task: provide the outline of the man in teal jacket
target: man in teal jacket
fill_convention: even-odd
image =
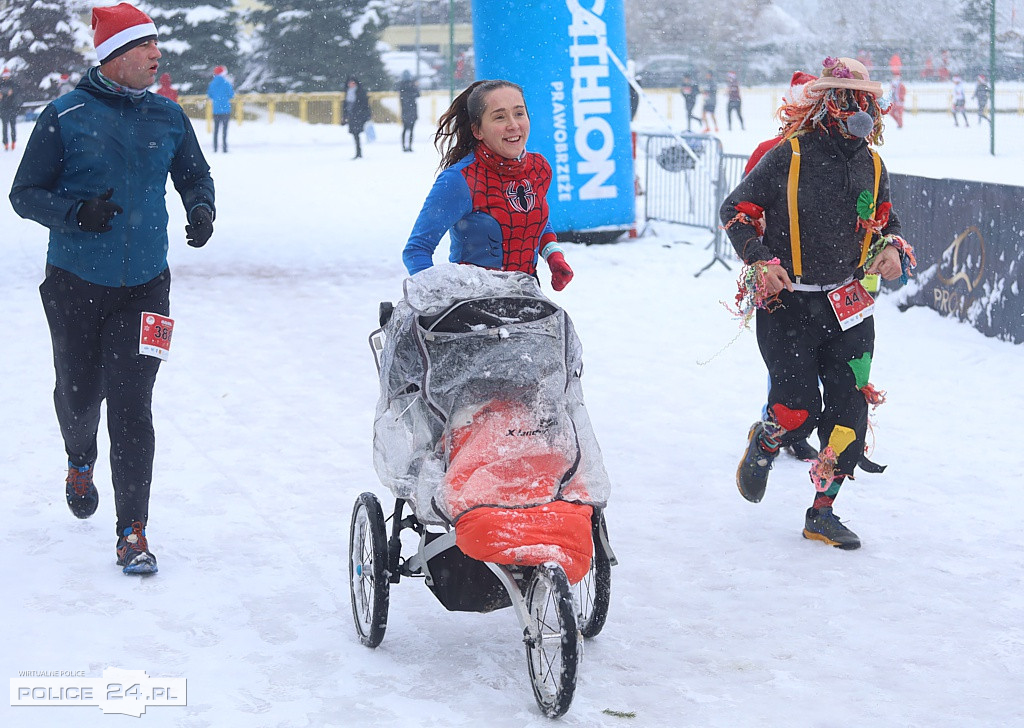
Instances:
[[[215,214],[213,181],[191,125],[179,105],[146,90],[153,83],[160,63],[156,27],[148,16],[125,2],[116,6],[93,9],[92,26],[100,65],[89,70],[75,90],[53,101],[42,112],[26,147],[9,196],[16,213],[50,228],[46,272],[40,291],[51,334],[56,379],[54,402],[68,457],[66,500],[75,517],[87,518],[97,510],[98,494],[93,480],[101,402],[106,399],[111,471],[117,522],[117,562],[126,574],[151,574],[158,568],[145,536],[155,443],[151,411],[152,389],[163,352],[142,339],[156,321],[168,346],[169,288],[166,181],[170,175],[187,211],[186,235],[190,246],[202,247],[212,234]]]

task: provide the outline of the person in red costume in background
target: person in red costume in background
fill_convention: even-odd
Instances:
[[[545,259],[551,272],[551,286],[557,291],[564,289],[573,276],[550,224],[546,196],[552,177],[551,166],[541,154],[525,151],[531,125],[521,86],[505,80],[477,81],[460,94],[441,117],[434,142],[442,156],[440,172],[419,213],[402,255],[410,276],[433,265],[432,254],[446,231],[450,234],[450,262],[476,265],[494,270],[520,271],[536,277],[538,257]]]
[[[889,115],[897,125],[897,128],[902,128],[903,124],[903,115],[905,107],[906,91],[906,87],[902,80],[900,75],[896,75],[891,79],[890,88],[891,105],[888,111]]]
[[[794,72],[792,76],[788,95],[783,97],[783,103],[793,103],[801,98],[806,85],[818,77],[799,70]],[[744,177],[750,172],[761,158],[771,149],[782,141],[784,137],[780,134],[772,138],[761,142],[752,153],[745,166],[743,173]]]
[[[178,91],[171,86],[172,80],[170,74],[165,72],[159,78],[159,86],[156,93],[176,103],[178,102]]]
[[[797,70],[792,75],[788,95],[783,97],[783,104],[792,103],[802,98],[805,85],[818,78],[812,74]],[[743,172],[744,178],[754,168],[759,160],[770,150],[776,146],[783,140],[783,136],[780,134],[759,144],[749,157]],[[818,451],[805,439],[793,443],[786,448],[789,453],[801,460],[810,461],[817,457]],[[750,208],[747,213],[758,217],[760,213],[753,214],[757,212]]]

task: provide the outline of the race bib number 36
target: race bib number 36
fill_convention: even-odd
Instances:
[[[829,301],[836,315],[842,330],[848,330],[872,314],[874,306],[874,300],[866,291],[860,281],[855,280],[846,285],[828,292]]]
[[[139,354],[153,356],[165,361],[168,359],[174,322],[171,318],[158,314],[147,312],[143,312],[141,316],[141,324],[139,348]]]

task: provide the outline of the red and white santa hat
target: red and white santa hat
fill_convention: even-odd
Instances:
[[[807,85],[818,78],[814,75],[797,69],[792,75],[788,94],[783,97],[790,103],[795,103],[800,100]]]
[[[94,32],[94,45],[101,65],[110,61],[137,46],[157,37],[157,28],[150,17],[128,3],[121,3],[115,6],[94,8],[92,15],[92,28]]]
[[[213,70],[214,75],[217,76],[223,75],[226,71],[226,67],[222,65],[217,65]]]

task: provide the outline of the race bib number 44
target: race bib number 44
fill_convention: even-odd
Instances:
[[[836,315],[842,330],[848,330],[872,314],[874,306],[874,300],[858,279],[850,283],[828,292],[829,301]]]
[[[139,354],[156,357],[164,361],[168,359],[174,323],[173,319],[162,315],[148,312],[143,312],[141,316],[141,324],[139,348]]]

